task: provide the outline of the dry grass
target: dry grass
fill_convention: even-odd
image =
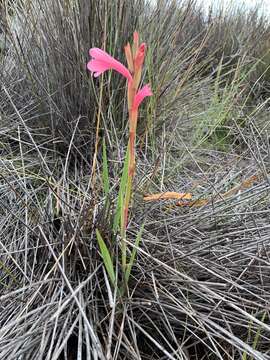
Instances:
[[[2,1],[1,27],[5,35],[0,56],[0,357],[8,360],[160,359],[211,360],[216,359],[269,360],[270,321],[269,306],[270,297],[269,260],[270,233],[269,218],[269,88],[268,67],[265,55],[269,25],[256,10],[244,16],[239,10],[206,19],[194,1],[178,5],[161,2],[154,10],[141,1],[25,1]],[[116,260],[115,265],[118,272],[118,242],[113,241],[111,211],[114,207],[127,136],[127,107],[124,100],[125,83],[118,75],[107,73],[102,80],[92,80],[85,68],[90,46],[102,46],[121,60],[123,47],[136,27],[149,46],[143,82],[150,81],[155,94],[141,112],[138,146],[138,165],[131,221],[128,230],[128,249],[132,250],[136,235],[144,222],[145,227],[126,296],[121,298],[112,289],[100,256],[95,233],[98,226]],[[109,204],[103,196],[101,176],[102,154],[98,151],[95,178],[91,177],[98,113],[100,117],[99,139],[106,138],[108,152],[111,189]],[[212,199],[205,207],[176,207],[174,202],[161,201],[149,204],[143,201],[144,194],[164,191],[191,192],[196,199]],[[244,180],[258,174],[258,181],[245,188],[240,186]],[[223,194],[238,186],[239,190],[224,198]]]

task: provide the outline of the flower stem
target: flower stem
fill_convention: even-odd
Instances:
[[[135,140],[137,124],[138,110],[134,111],[130,111],[130,126],[129,139],[128,148],[129,154],[128,175],[127,182],[124,201],[123,212],[124,212],[123,217],[124,218],[122,232],[121,230],[122,246],[122,268],[123,274],[125,274],[126,268],[126,253],[127,251],[125,239],[126,235],[126,231],[128,223],[128,218],[130,199],[131,201],[132,189],[133,181],[135,173]]]

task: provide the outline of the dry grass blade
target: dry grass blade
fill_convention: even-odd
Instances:
[[[237,6],[225,13],[210,11],[207,16],[196,1],[159,1],[155,7],[142,0],[131,1],[59,0],[52,1],[0,0],[0,314],[0,360],[99,360],[103,359],[260,360],[270,359],[270,274],[270,229],[269,64],[269,21],[256,9],[245,13]],[[149,47],[142,81],[151,85],[154,95],[142,109],[138,123],[140,141],[137,154],[138,165],[126,244],[128,258],[132,264],[126,296],[121,296],[111,285],[100,254],[96,234],[98,227],[112,258],[116,282],[121,280],[119,242],[113,223],[127,134],[127,105],[125,101],[125,82],[111,72],[104,74],[103,82],[90,78],[86,70],[89,47],[105,44],[106,50],[121,61],[122,47],[137,29]],[[90,177],[95,155],[95,181]],[[185,206],[167,205],[168,198]],[[105,195],[102,190],[102,178],[106,184]],[[102,166],[102,156],[106,161],[106,172]],[[99,146],[104,138],[107,148]],[[154,194],[143,199],[143,194]]]

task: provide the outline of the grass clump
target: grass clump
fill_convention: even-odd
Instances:
[[[1,1],[0,109],[0,359],[7,359],[200,359],[268,359],[270,334],[269,313],[269,87],[268,71],[269,23],[257,9],[246,12],[234,6],[230,11],[210,12],[207,17],[196,1],[172,2],[159,1],[155,7],[144,2],[75,0],[37,1]],[[147,44],[147,53],[141,81],[151,84],[153,95],[141,108],[138,120],[137,164],[125,243],[129,263],[127,288],[121,295],[113,284],[121,279],[121,239],[115,222],[121,191],[121,179],[128,139],[128,110],[125,81],[111,71],[94,80],[86,70],[89,48],[100,47],[124,63],[123,45],[130,41],[135,28]],[[192,200],[144,202],[144,194],[167,192],[192,193]]]

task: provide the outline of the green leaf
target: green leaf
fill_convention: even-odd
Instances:
[[[96,229],[97,240],[98,242],[102,257],[105,267],[110,279],[113,286],[115,286],[116,282],[115,272],[114,271],[113,262],[109,251],[98,229]]]
[[[144,228],[144,223],[141,228],[136,237],[135,243],[133,248],[132,251],[129,263],[128,262],[126,271],[125,275],[125,279],[127,285],[130,275],[134,262],[137,253],[137,249],[141,240],[142,235]]]
[[[8,267],[6,267],[4,263],[0,261],[0,269],[2,268],[5,273],[8,274],[14,283],[18,283],[18,282],[11,272]],[[6,287],[6,286],[0,279],[0,284]],[[9,287],[8,285],[7,287]]]
[[[114,217],[113,226],[113,230],[114,234],[117,232],[121,218],[121,214],[123,213],[123,203],[124,195],[126,188],[128,178],[128,174],[129,154],[129,149],[127,149],[127,152],[125,158],[123,170],[121,178],[120,185],[117,202],[116,209]]]
[[[252,347],[255,351],[256,350],[258,343],[259,339],[260,339],[262,327],[260,326],[257,331],[254,338],[252,345]],[[251,336],[251,328],[253,321],[250,322],[248,332],[248,336],[247,343],[250,340]],[[242,359],[240,360],[246,360],[248,359],[246,350],[242,355]],[[262,316],[261,321],[262,322],[264,322],[265,318],[267,314],[267,313],[265,310]],[[250,357],[250,360],[254,360],[254,358],[252,357]]]
[[[254,350],[256,350],[258,343],[259,340],[261,335],[262,327],[260,326],[257,331],[254,339],[253,344],[252,346]],[[265,310],[262,316],[261,321],[262,323],[263,321],[263,324],[267,313]]]
[[[109,178],[108,161],[107,157],[106,144],[105,139],[103,139],[103,151],[102,168],[102,172],[103,188],[106,198],[108,194],[110,189]]]

